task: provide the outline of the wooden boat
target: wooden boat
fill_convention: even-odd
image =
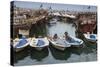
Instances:
[[[70,44],[66,44],[63,39],[57,38],[59,39],[55,40],[52,38],[53,39],[49,38],[47,39],[51,42],[52,46],[53,46],[57,49],[63,51],[66,49],[66,48],[72,46]]]
[[[13,47],[15,52],[18,52],[22,50],[29,45],[30,39],[22,38],[21,39],[17,38],[13,40]]]
[[[84,34],[84,36],[87,40],[87,41],[95,43],[97,40],[97,34]]]
[[[46,37],[44,38],[32,38],[30,44],[31,47],[35,48],[35,49],[40,51],[44,48],[49,46],[49,42]]]

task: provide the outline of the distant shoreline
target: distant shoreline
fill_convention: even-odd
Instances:
[[[74,11],[81,12],[79,11],[92,12],[97,12],[97,6],[89,5],[80,5],[66,4],[55,3],[51,3],[37,2],[32,2],[18,1],[12,1],[14,2],[14,6],[26,9],[32,9],[32,10],[41,8],[46,9],[52,8],[50,9],[54,10],[63,11],[61,10],[66,11],[68,10],[69,11]]]

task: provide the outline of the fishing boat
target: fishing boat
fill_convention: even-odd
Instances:
[[[18,52],[22,50],[29,45],[30,39],[22,37],[23,38],[15,38],[13,41],[13,47],[15,52]]]
[[[85,37],[87,41],[94,43],[96,43],[97,39],[97,34],[84,34],[84,38]]]
[[[35,37],[31,39],[30,46],[36,49],[37,50],[41,51],[42,49],[49,46],[49,42],[46,37],[44,38],[35,38]]]
[[[53,46],[57,49],[63,51],[68,47],[72,46],[70,44],[66,44],[63,39],[57,38],[59,39],[54,40],[53,38],[48,38],[48,39],[52,45]]]

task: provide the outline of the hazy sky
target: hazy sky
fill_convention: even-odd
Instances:
[[[19,1],[15,1],[14,4],[15,5],[18,7],[26,8],[37,9],[39,8],[42,3],[44,9],[45,8],[49,8],[51,5],[52,9],[61,10],[68,10],[66,9],[70,10],[81,11],[97,11],[97,7],[96,6],[88,5],[77,5],[65,4],[61,4],[49,3],[35,2],[27,2]],[[90,9],[87,8],[90,6]]]

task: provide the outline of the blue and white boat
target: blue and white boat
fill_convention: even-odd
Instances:
[[[83,44],[83,40],[80,39],[72,36],[69,37],[72,39],[68,40],[65,40],[66,44],[68,44],[75,47],[79,47]]]
[[[94,42],[94,44],[97,40],[97,34],[84,34],[84,35],[87,40],[87,41]]]
[[[72,46],[77,47],[78,47],[83,44],[83,40],[70,36],[72,40],[70,41],[64,39],[66,38],[62,37],[58,38],[55,40],[52,38],[48,38],[48,40],[52,43],[52,47],[53,46],[57,49],[63,51],[67,48]]]
[[[54,19],[50,20],[51,21],[47,23],[51,24],[56,24],[57,23],[57,19],[52,18]]]
[[[50,46],[49,45],[49,42],[46,37],[44,38],[32,38],[30,44],[31,47],[35,48],[35,49],[40,51],[46,47]]]
[[[48,38],[48,39],[51,43],[52,46],[59,50],[63,51],[67,48],[71,46],[70,44],[66,44],[63,39],[57,38],[59,39],[54,40],[53,38],[51,39]]]
[[[28,38],[23,37],[21,38],[15,38],[13,41],[13,47],[15,52],[18,52],[22,50],[29,45],[30,39]]]

